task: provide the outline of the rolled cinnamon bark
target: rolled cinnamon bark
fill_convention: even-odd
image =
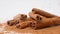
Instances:
[[[39,24],[45,21],[46,19],[47,21],[47,18],[43,16],[39,15],[39,17],[42,19],[39,21],[34,21],[30,23],[30,27],[33,29],[38,29],[39,25],[44,26],[41,24]],[[42,28],[42,27],[41,26],[41,28]]]
[[[56,18],[52,18],[52,20],[55,24],[56,25],[60,25],[60,17],[54,17]]]
[[[23,14],[18,14],[12,18],[14,19],[12,20],[26,20],[27,19],[27,15]]]
[[[30,19],[31,18],[34,20],[39,21],[44,18],[47,18],[39,15],[40,14],[35,14],[31,12],[29,12]]]
[[[15,25],[19,23],[19,21],[15,20],[10,20],[6,22],[8,23],[7,24],[10,26],[11,26]]]
[[[40,22],[36,21],[38,22],[34,22],[32,23],[31,21],[30,26],[32,29],[39,29],[47,27],[56,25],[60,25],[60,17],[54,17],[56,18],[52,18],[42,19]]]
[[[27,19],[27,15],[23,14],[19,14],[15,16],[14,16],[13,20],[11,20],[7,21],[7,24],[11,26],[24,21]]]
[[[40,22],[34,21],[30,23],[29,27],[31,27],[33,29],[37,29],[38,23]]]
[[[39,14],[48,18],[57,17],[59,17],[55,15],[42,10],[35,8],[33,8],[32,11],[34,13]]]
[[[22,29],[28,27],[29,25],[32,21],[27,21],[20,23],[16,25],[17,28]]]

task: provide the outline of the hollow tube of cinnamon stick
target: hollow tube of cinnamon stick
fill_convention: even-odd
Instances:
[[[38,25],[38,22],[36,21],[34,21],[30,23],[29,27],[31,27],[31,28],[36,30]]]
[[[56,18],[52,18],[42,19],[40,22],[36,21],[38,22],[34,22],[32,23],[31,21],[30,26],[32,29],[39,29],[47,27],[56,25],[60,25],[60,18],[58,17],[54,17]]]
[[[29,26],[31,22],[36,21],[31,18],[29,16],[26,20],[21,23],[17,24],[16,27],[20,29],[23,29]],[[20,22],[21,22],[21,21],[20,20]]]
[[[31,22],[29,26],[33,29],[38,29],[39,25],[44,26],[41,24],[39,24],[45,21],[46,20],[47,22],[47,18],[43,16],[39,15],[39,17],[42,19],[39,21],[35,21]],[[41,26],[41,28],[42,28],[42,27]]]
[[[19,23],[19,21],[15,20],[10,20],[6,22],[8,23],[7,24],[10,26],[11,26],[15,25]]]
[[[22,29],[23,29],[29,26],[29,24],[33,21],[26,21],[21,23],[20,23],[16,25],[17,28]]]
[[[39,14],[48,18],[55,17],[59,17],[55,15],[47,12],[43,10],[35,8],[33,8],[32,11],[34,13]]]
[[[27,19],[27,15],[23,14],[18,14],[12,18],[14,19],[12,20],[26,20]]]
[[[39,21],[44,18],[47,18],[39,15],[40,14],[35,14],[31,12],[29,12],[29,14],[30,18],[35,19],[33,20]]]

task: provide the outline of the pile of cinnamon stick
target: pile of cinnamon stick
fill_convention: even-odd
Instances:
[[[17,27],[15,28],[23,29],[27,27],[32,27],[30,28],[37,30],[35,29],[39,29],[52,26],[59,25],[60,25],[60,17],[53,14],[51,14],[43,10],[35,8],[34,7],[31,11],[30,13],[29,11],[29,16],[28,18],[26,14],[18,14],[15,16],[14,16],[12,20],[8,20],[7,23],[7,25],[11,26],[15,25]]]

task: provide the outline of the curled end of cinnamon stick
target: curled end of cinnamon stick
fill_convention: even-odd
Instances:
[[[19,24],[17,24],[16,27],[20,29],[21,29],[21,28]]]
[[[21,14],[21,15],[20,19],[23,20],[25,20],[27,17],[27,15]]]
[[[37,28],[36,23],[31,22],[29,26],[33,29],[36,30]]]
[[[37,16],[36,19],[40,21],[41,20],[43,19],[39,16]]]
[[[26,27],[23,27],[19,24],[18,24],[15,26],[19,29],[24,29]]]
[[[10,27],[11,26],[18,24],[19,22],[15,20],[11,20],[7,21],[7,23]]]
[[[12,22],[12,20],[8,21],[7,20],[7,24],[10,26],[11,26],[15,23]]]
[[[36,9],[37,8],[33,8],[32,11],[35,11]]]

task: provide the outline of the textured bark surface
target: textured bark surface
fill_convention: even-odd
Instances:
[[[38,14],[39,14],[48,18],[57,17],[59,17],[55,15],[47,12],[43,10],[35,8],[33,8],[32,11],[33,13]]]

